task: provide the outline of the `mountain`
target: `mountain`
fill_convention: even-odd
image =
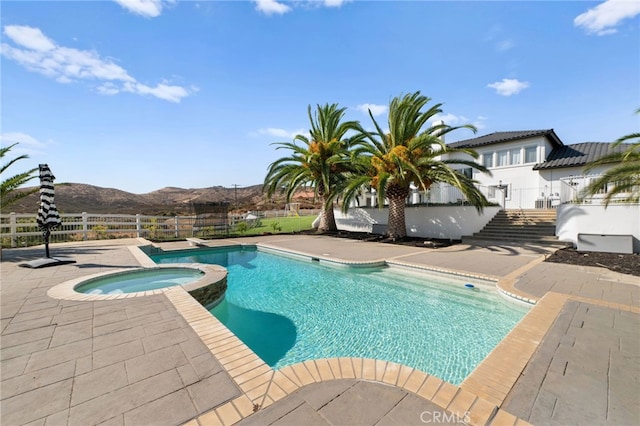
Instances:
[[[228,202],[231,210],[245,211],[249,210],[282,209],[285,204],[283,196],[267,201],[262,191],[262,185],[255,185],[246,187],[230,188],[219,186],[204,188],[192,188],[188,189],[172,187],[168,187],[145,194],[135,194],[112,188],[106,188],[77,183],[62,183],[55,185],[55,202],[58,209],[61,213],[79,213],[83,212],[107,214],[183,215],[193,214],[191,202]],[[14,212],[19,213],[37,213],[39,205],[39,194],[35,193],[28,196],[6,208],[2,208],[2,213]],[[294,198],[296,202],[300,202],[302,208],[317,208],[320,204],[313,202],[313,191],[300,191]]]

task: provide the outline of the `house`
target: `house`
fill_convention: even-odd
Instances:
[[[590,162],[616,150],[624,150],[624,146],[613,148],[611,143],[589,142],[565,145],[552,129],[498,132],[474,138],[447,144],[453,148],[467,148],[475,150],[480,156],[475,160],[491,170],[492,176],[470,169],[462,170],[477,181],[481,190],[490,201],[497,203],[506,209],[553,208],[564,202],[575,200],[583,188],[589,184],[591,180],[613,166],[602,166],[590,172],[590,176],[584,176],[584,167]]]
[[[490,202],[495,203],[506,209],[529,209],[554,208],[565,202],[577,199],[581,191],[596,177],[612,166],[601,166],[591,171],[589,176],[584,176],[584,167],[590,162],[616,150],[624,150],[624,146],[613,148],[612,143],[592,142],[565,145],[552,129],[498,132],[474,138],[447,144],[450,148],[467,148],[476,151],[480,156],[474,160],[491,170],[491,176],[471,168],[461,169],[463,173],[477,181],[477,186]],[[445,184],[438,184],[432,186],[426,193],[414,185],[407,201],[407,205],[452,204],[461,204],[465,197],[459,190]],[[376,206],[375,191],[371,190],[358,200],[358,206]],[[473,160],[470,156],[459,154],[449,154],[443,158],[461,158]],[[606,187],[601,193],[606,193]]]
[[[602,188],[602,195],[591,197],[583,203],[576,203],[582,191],[594,179],[616,164],[604,165],[594,169],[586,176],[584,169],[587,164],[617,150],[624,151],[628,146],[613,147],[613,143],[589,142],[565,145],[552,129],[499,132],[447,144],[454,148],[469,148],[479,154],[475,161],[484,165],[492,174],[488,175],[469,168],[459,170],[475,180],[480,191],[492,202],[499,206],[485,208],[483,213],[479,214],[465,202],[461,191],[447,184],[434,184],[425,192],[414,186],[407,200],[406,219],[408,236],[459,239],[479,231],[502,209],[557,209],[555,233],[559,240],[579,246],[581,235],[595,234],[599,237],[624,238],[628,247],[632,240],[633,252],[640,252],[640,205],[631,203],[614,203],[607,208],[596,199],[606,194],[608,188]],[[346,216],[335,212],[340,229],[375,233],[385,226],[388,214],[385,208],[366,208],[376,206],[375,191],[371,190],[362,195]],[[473,160],[469,155],[448,153],[445,158],[457,158]]]

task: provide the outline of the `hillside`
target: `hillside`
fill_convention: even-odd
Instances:
[[[76,213],[83,212],[109,214],[140,214],[157,215],[192,214],[191,202],[217,202],[228,201],[232,210],[237,205],[237,211],[284,208],[284,199],[280,197],[271,201],[266,201],[262,189],[262,185],[256,185],[247,187],[227,188],[220,186],[205,188],[192,188],[188,189],[172,187],[168,187],[144,194],[135,194],[112,188],[104,188],[91,185],[75,183],[62,183],[55,186],[55,199],[56,205],[61,213]],[[2,213],[14,212],[19,213],[36,213],[39,205],[39,194],[35,193],[2,210]],[[296,197],[296,201],[301,202],[303,208],[319,207],[313,201],[313,192],[300,192]]]

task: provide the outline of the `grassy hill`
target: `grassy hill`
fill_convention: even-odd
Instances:
[[[204,188],[192,188],[188,189],[172,187],[168,187],[144,194],[135,194],[112,188],[106,188],[77,183],[60,183],[55,186],[55,199],[56,205],[61,213],[78,213],[82,212],[112,214],[182,215],[193,214],[191,202],[229,202],[231,210],[238,211],[280,209],[284,208],[285,202],[283,197],[267,200],[262,192],[262,185],[255,185],[246,187],[230,188],[219,186]],[[19,213],[36,213],[39,205],[39,194],[35,193],[6,208],[2,208],[2,213],[14,212]],[[302,208],[319,208],[319,203],[313,201],[313,193],[308,191],[298,193],[295,198],[295,202],[300,202]]]

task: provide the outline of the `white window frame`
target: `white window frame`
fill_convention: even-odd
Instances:
[[[482,164],[487,168],[493,168],[493,152],[488,152],[490,153],[484,153],[483,156]],[[486,164],[489,160],[490,164]]]
[[[503,149],[505,150],[501,150],[497,151],[497,167],[505,167],[510,165],[509,150],[507,149]],[[504,162],[502,161],[504,158]]]
[[[528,146],[524,147],[524,157],[523,159],[525,164],[537,163],[538,161],[537,151],[537,146],[533,145]],[[527,154],[528,150],[532,150],[533,148],[535,157],[534,161],[528,161],[527,158]]]
[[[511,149],[509,152],[510,159],[512,165],[518,165],[522,164],[522,150],[521,148],[517,148],[515,149]],[[513,158],[517,156],[517,160]]]

